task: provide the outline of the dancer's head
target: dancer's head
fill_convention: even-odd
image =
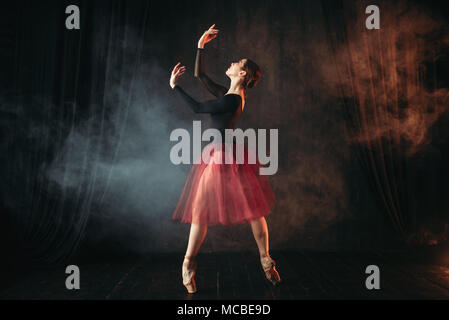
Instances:
[[[261,76],[261,72],[259,66],[253,61],[249,59],[245,58],[231,64],[227,70],[226,74],[232,81],[236,81],[240,86],[246,90],[252,88],[256,85],[259,80]]]

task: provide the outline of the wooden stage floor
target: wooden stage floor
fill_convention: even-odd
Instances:
[[[6,270],[1,273],[4,280],[0,289],[0,299],[145,299],[168,300],[177,299],[198,300],[233,299],[242,300],[265,299],[273,300],[312,299],[449,299],[449,267],[410,259],[405,254],[372,252],[356,253],[301,251],[272,251],[271,255],[276,262],[279,273],[283,281],[280,286],[274,287],[265,279],[256,253],[248,252],[200,253],[197,258],[198,263],[197,278],[198,293],[188,295],[181,283],[181,266],[183,255],[172,253],[158,254],[132,258],[98,258],[94,260],[79,261],[80,275],[80,290],[67,290],[65,286],[65,266],[38,268]],[[380,290],[368,290],[365,286],[365,267],[372,264],[377,265],[380,270]]]

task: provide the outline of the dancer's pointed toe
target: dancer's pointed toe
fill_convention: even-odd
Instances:
[[[196,273],[197,265],[196,261],[192,259],[194,258],[189,257],[185,257],[182,267],[182,272],[183,284],[186,288],[189,294],[190,293],[195,293],[197,290],[195,278],[194,278]]]
[[[268,280],[275,286],[279,285],[282,281],[275,267],[276,266],[276,262],[269,256],[261,256],[260,260],[264,272],[267,279]]]

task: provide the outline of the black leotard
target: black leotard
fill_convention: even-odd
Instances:
[[[199,78],[204,85],[208,90],[210,92],[218,98],[200,103],[187,94],[179,85],[175,85],[174,89],[188,104],[192,108],[195,113],[209,113],[211,120],[211,128],[215,128],[221,131],[223,142],[225,138],[224,129],[229,128],[234,128],[235,123],[241,113],[242,97],[237,94],[226,94],[228,89],[212,81],[204,72],[204,49],[198,48],[197,50],[195,64],[195,77]]]

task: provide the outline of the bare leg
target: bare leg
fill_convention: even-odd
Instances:
[[[197,254],[205,238],[207,231],[207,225],[201,225],[192,223],[191,225],[188,245],[185,256],[194,258]]]
[[[212,174],[212,166],[208,166],[204,171],[199,182],[198,187],[195,198],[192,203],[193,211],[192,221],[190,231],[188,246],[186,252],[186,257],[190,257],[194,258],[197,254],[205,238],[207,232],[208,226],[207,224],[200,224],[201,219],[200,217],[202,212],[204,212],[205,201],[208,197],[207,192],[209,189],[209,184]]]
[[[266,221],[264,216],[251,222],[251,226],[255,240],[256,240],[259,251],[261,264],[267,278],[273,285],[277,285],[281,280],[279,275],[275,267],[275,262],[271,258],[269,254],[269,249],[268,230]]]
[[[261,218],[254,220],[250,222],[253,234],[257,244],[259,251],[260,257],[269,256],[269,239],[267,223],[266,222],[265,217],[261,217]]]
[[[184,259],[182,269],[183,283],[189,293],[195,293],[197,290],[195,278],[197,264],[195,258],[205,238],[207,231],[207,225],[203,225],[192,223],[191,225],[188,245]]]

